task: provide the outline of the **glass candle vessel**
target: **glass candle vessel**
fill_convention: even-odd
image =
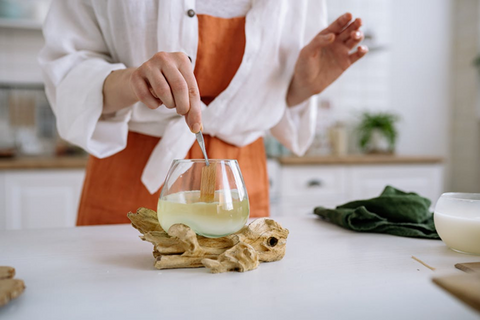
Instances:
[[[435,226],[438,233],[443,242],[450,248],[459,252],[480,255],[480,194],[470,193],[444,193],[438,200],[435,208],[434,217]]]
[[[210,167],[206,167],[206,160],[173,160],[159,198],[157,214],[159,222],[163,229],[167,231],[173,225],[179,223],[187,225],[199,235],[213,238],[222,237],[236,232],[244,226],[249,216],[249,203],[246,188],[238,164],[237,160],[230,160],[210,159]],[[211,197],[206,198],[201,193],[205,186],[202,186],[202,179],[210,185]],[[205,171],[210,170],[210,180],[205,181]]]

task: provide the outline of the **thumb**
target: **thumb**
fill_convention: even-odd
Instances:
[[[313,48],[318,49],[326,46],[334,42],[335,38],[335,34],[333,33],[323,34],[319,33],[313,38],[310,44]]]
[[[201,111],[202,110],[196,109],[190,109],[188,113],[185,116],[185,120],[188,126],[193,133],[198,133],[198,132],[203,130]]]

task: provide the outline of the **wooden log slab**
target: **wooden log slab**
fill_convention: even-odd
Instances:
[[[6,305],[8,302],[22,294],[25,288],[24,282],[19,279],[13,279],[15,273],[15,269],[11,267],[5,266],[0,266],[0,307]]]
[[[7,266],[0,266],[0,280],[5,279],[10,279],[14,277],[15,273],[15,269],[11,267]]]
[[[287,238],[290,232],[272,219],[262,218],[255,220],[234,234],[219,238],[209,238],[197,235],[188,226],[181,224],[172,225],[168,231],[163,230],[158,221],[155,211],[145,208],[139,208],[135,214],[131,212],[127,214],[133,226],[142,234],[140,238],[153,244],[154,248],[153,255],[155,259],[154,267],[158,269],[207,267],[213,273],[217,273],[233,271],[243,272],[256,269],[260,262],[269,262],[281,260],[285,254]]]

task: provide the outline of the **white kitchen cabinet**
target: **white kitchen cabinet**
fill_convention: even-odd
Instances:
[[[327,166],[306,165],[302,166],[281,166],[281,184],[280,191],[279,213],[284,216],[295,215],[302,215],[312,212],[312,208],[319,205],[326,206],[331,206],[341,202],[348,197],[346,170],[341,166]]]
[[[3,198],[0,217],[0,221],[4,220],[4,226],[0,225],[4,229],[20,229],[66,227],[75,225],[79,201],[85,173],[83,169],[71,169],[67,170],[33,170],[5,171],[0,174],[0,185],[3,183],[3,189],[0,187],[0,200]]]
[[[434,203],[442,193],[443,189],[443,166],[438,164],[425,164],[423,165],[393,165],[373,167],[371,166],[356,166],[350,168],[350,177],[352,189],[351,196],[354,199],[364,199],[378,196],[387,185],[391,185],[401,190],[409,192],[413,191],[429,199]]]
[[[276,161],[271,159],[267,159],[267,169],[269,180],[269,186],[270,208],[270,215],[274,216],[279,214],[280,192],[281,194],[280,185],[280,178],[281,168],[280,164]]]
[[[443,165],[436,163],[430,164],[408,164],[340,165],[323,164],[295,165],[281,165],[277,181],[280,191],[271,214],[273,216],[295,216],[311,214],[316,206],[321,206],[332,208],[349,201],[377,197],[387,185],[409,192],[415,192],[431,200],[433,205],[443,191]]]
[[[0,173],[0,230],[5,230],[6,228],[6,202],[5,195],[6,197],[5,186],[5,174],[1,172]]]
[[[333,207],[352,200],[377,197],[386,185],[391,185],[405,191],[413,191],[432,200],[432,205],[443,191],[443,165],[438,163],[426,164],[384,164],[366,165],[334,164],[280,165],[277,161],[268,160],[268,171],[270,180],[271,216],[299,216],[311,214],[315,206]],[[39,169],[35,170],[8,170],[0,171],[0,230],[63,227],[74,226],[85,173],[84,169]]]

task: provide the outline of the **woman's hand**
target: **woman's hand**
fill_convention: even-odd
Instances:
[[[357,46],[363,39],[363,34],[359,29],[363,23],[358,19],[350,23],[352,16],[349,12],[340,17],[327,28],[322,31],[306,46],[301,51],[297,60],[293,77],[290,84],[287,95],[287,102],[288,106],[293,106],[299,104],[313,95],[321,92],[332,83],[347,69],[354,63],[364,56],[368,51],[367,47],[361,46],[351,54],[351,50]]]
[[[186,54],[179,52],[170,53],[164,52],[159,52],[138,68],[131,68],[112,72],[104,82],[104,113],[111,113],[140,101],[144,103],[149,109],[155,109],[164,104],[167,108],[176,109],[177,113],[184,116],[191,131],[196,133],[202,129],[200,95],[191,62]]]

